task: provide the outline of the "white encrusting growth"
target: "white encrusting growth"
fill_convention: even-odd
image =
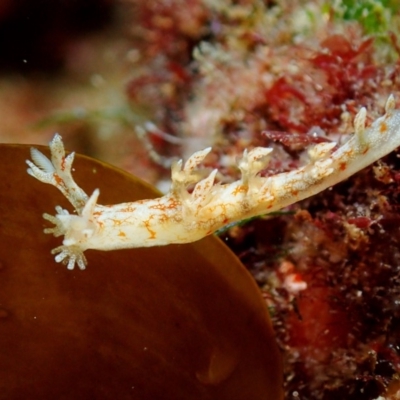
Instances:
[[[70,270],[77,264],[83,270],[87,263],[83,252],[88,249],[109,250],[127,248],[155,246],[196,241],[233,222],[278,210],[321,191],[341,181],[400,146],[400,111],[395,109],[395,100],[391,95],[387,101],[385,115],[374,121],[369,127],[365,128],[366,110],[362,107],[354,121],[355,133],[347,143],[333,151],[334,143],[320,143],[309,149],[309,164],[295,170],[269,177],[260,177],[259,172],[267,166],[272,149],[259,147],[245,152],[238,165],[241,172],[241,179],[233,183],[223,185],[214,183],[217,170],[212,171],[204,180],[197,168],[211,149],[207,149],[194,153],[184,165],[181,160],[172,165],[172,184],[169,193],[161,198],[107,206],[98,205],[99,190],[95,190],[90,197],[76,184],[71,175],[71,168],[75,153],[66,156],[61,138],[57,133],[50,144],[51,161],[36,149],[31,150],[32,161],[27,160],[28,173],[42,182],[51,184],[59,189],[75,208],[76,214],[72,214],[58,206],[54,217],[45,213],[44,217],[56,226],[46,229],[45,233],[52,233],[56,236],[64,235],[63,245],[52,250],[57,262],[64,262]],[[193,192],[187,189],[194,186]]]

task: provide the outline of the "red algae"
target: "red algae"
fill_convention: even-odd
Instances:
[[[398,305],[400,296],[399,285],[400,235],[398,229],[399,190],[396,183],[381,174],[377,180],[372,168],[333,189],[321,194],[303,205],[308,211],[300,211],[292,218],[286,215],[273,218],[270,231],[267,225],[269,221],[263,221],[264,235],[254,235],[254,229],[249,226],[243,228],[248,234],[241,234],[241,241],[247,240],[246,247],[252,249],[245,254],[242,249],[239,254],[253,272],[266,292],[266,298],[271,307],[278,339],[286,356],[286,398],[338,399],[372,399],[390,392],[396,385],[399,368],[399,314]],[[291,262],[294,271],[300,275],[307,286],[296,294],[284,287],[283,269],[278,267],[284,262]],[[391,176],[396,175],[400,166],[395,156],[390,156],[384,162],[392,166],[385,171]],[[266,240],[274,232],[281,236],[277,245]],[[227,241],[235,249],[239,245],[233,237],[228,236]]]

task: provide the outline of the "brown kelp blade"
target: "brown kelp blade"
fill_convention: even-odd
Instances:
[[[69,271],[62,265],[56,264],[50,250],[61,243],[61,239],[44,234],[43,229],[50,224],[41,217],[44,212],[52,213],[56,204],[73,211],[57,190],[30,177],[26,172],[25,159],[29,158],[29,147],[22,145],[0,145],[1,164],[0,175],[0,399],[129,399],[148,400],[228,399],[277,400],[282,398],[282,375],[280,359],[265,305],[252,278],[231,252],[217,238],[209,237],[194,244],[107,252],[87,251],[89,265],[85,271]],[[78,183],[89,193],[100,187],[100,204],[109,204],[158,196],[156,191],[136,178],[103,163],[78,155],[75,161],[75,176]],[[47,155],[46,148],[39,148]]]

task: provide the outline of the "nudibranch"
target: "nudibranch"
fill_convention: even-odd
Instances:
[[[194,242],[233,222],[278,210],[315,194],[347,178],[400,146],[400,110],[396,110],[394,96],[389,96],[385,108],[385,113],[366,128],[366,108],[361,108],[354,120],[354,135],[344,144],[335,150],[336,143],[319,143],[308,149],[309,163],[298,169],[268,177],[260,176],[260,172],[267,166],[272,149],[259,147],[244,152],[238,166],[242,177],[237,181],[227,184],[215,184],[216,169],[203,179],[199,171],[199,166],[211,149],[209,148],[196,152],[183,164],[181,159],[172,166],[172,181],[169,193],[160,198],[106,206],[97,204],[99,189],[95,190],[90,197],[75,182],[71,174],[74,152],[66,156],[61,136],[56,134],[50,143],[51,160],[36,149],[31,149],[31,160],[27,160],[29,174],[44,183],[50,184],[58,188],[73,206],[76,213],[72,214],[58,206],[55,216],[44,214],[44,218],[54,224],[54,228],[46,228],[45,232],[64,237],[62,245],[52,250],[56,261],[65,263],[70,270],[77,264],[80,269],[85,269],[87,262],[83,252],[88,249],[110,250]]]

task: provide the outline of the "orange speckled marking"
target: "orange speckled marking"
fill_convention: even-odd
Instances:
[[[117,226],[121,225],[122,223],[122,221],[118,219],[110,219],[112,220],[114,225]]]
[[[231,193],[236,196],[237,194],[242,193],[246,193],[248,189],[248,186],[246,185],[241,185],[237,187],[236,187],[234,191]]]
[[[156,232],[150,228],[150,221],[153,217],[152,215],[150,218],[144,221],[144,225],[150,234],[149,239],[156,239]]]
[[[362,154],[366,154],[369,150],[369,146],[367,146],[362,152]]]
[[[341,162],[339,165],[339,169],[342,171],[344,171],[346,169],[347,163],[345,162]]]
[[[160,223],[164,223],[168,221],[169,220],[169,216],[166,214],[165,213],[161,214],[159,217],[158,215],[158,219]]]
[[[127,206],[121,209],[121,212],[127,213],[131,213],[135,211],[136,207],[134,207],[131,205],[127,205]]]
[[[118,236],[122,237],[126,237],[126,235],[123,231],[119,231]]]
[[[204,186],[204,190],[208,190],[208,189],[212,184],[212,183],[208,181],[209,182],[206,182]]]
[[[167,204],[163,204],[161,203],[148,207],[151,209],[155,209],[159,210],[164,211],[168,209],[176,209],[181,204],[177,201],[170,200]]]
[[[165,211],[167,207],[166,206],[166,205],[160,203],[149,207],[150,209],[154,209],[158,210]]]
[[[56,183],[59,185],[63,185],[64,187],[64,183],[63,179],[58,176],[58,174],[54,173],[54,177],[56,181]]]
[[[388,129],[387,124],[384,122],[383,121],[380,125],[379,129],[380,133],[386,133]]]

